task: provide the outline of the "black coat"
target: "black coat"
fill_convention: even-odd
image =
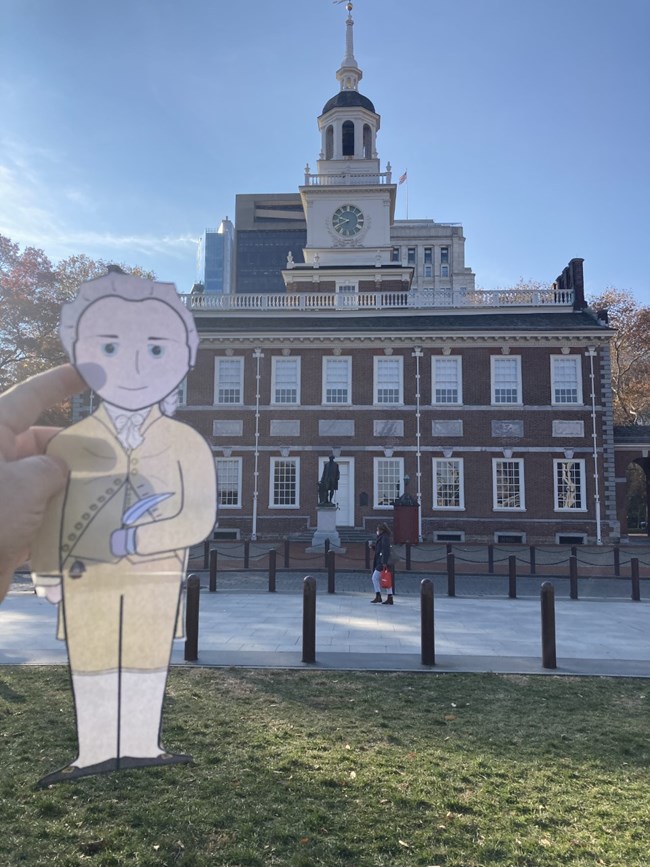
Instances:
[[[381,533],[377,538],[375,544],[375,550],[373,564],[373,571],[380,571],[384,565],[388,565],[390,554],[391,545],[390,544],[390,535],[387,533]]]

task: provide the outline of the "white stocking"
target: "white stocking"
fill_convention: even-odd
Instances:
[[[122,675],[121,696],[120,755],[138,758],[150,758],[159,756],[164,750],[160,745],[160,738],[162,707],[167,676],[167,670],[160,672],[149,672],[145,673],[124,671]]]
[[[73,674],[72,678],[77,721],[77,730],[79,753],[74,764],[81,768],[117,757],[118,715],[118,676],[116,672],[105,674]]]

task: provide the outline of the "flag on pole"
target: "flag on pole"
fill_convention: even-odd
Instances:
[[[400,185],[406,181],[407,181],[407,171],[405,171],[400,177],[398,183],[398,185]]]

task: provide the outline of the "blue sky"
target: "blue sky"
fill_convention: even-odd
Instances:
[[[345,8],[328,0],[110,0],[0,0],[0,233],[45,250],[54,260],[76,253],[143,265],[186,292],[194,281],[196,240],[204,229],[234,215],[235,194],[295,191],[302,180],[305,162],[315,166],[321,141],[315,120],[326,100],[339,90],[335,75],[344,53]],[[572,256],[584,257],[587,290],[596,293],[608,286],[632,290],[639,301],[650,305],[648,266],[650,166],[650,1],[636,0],[354,0],[355,56],[364,73],[360,88],[381,114],[378,153],[398,174],[408,169],[408,216],[464,224],[467,262],[483,288],[508,287],[521,278],[551,282]],[[398,194],[398,218],[406,217],[406,184]]]

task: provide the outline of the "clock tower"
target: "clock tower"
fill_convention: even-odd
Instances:
[[[352,3],[348,1],[344,58],[336,74],[340,91],[326,102],[318,121],[322,145],[315,174],[306,165],[304,183],[300,189],[307,227],[307,237],[303,264],[289,262],[283,276],[288,292],[339,292],[343,286],[347,293],[382,290],[391,291],[409,289],[413,269],[391,261],[391,227],[395,216],[396,185],[392,183],[390,162],[383,173],[375,146],[381,120],[371,101],[358,90],[363,74],[354,57]]]

